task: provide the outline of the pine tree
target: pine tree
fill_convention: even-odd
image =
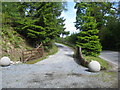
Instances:
[[[51,41],[55,38],[61,34],[62,33],[60,33],[63,28],[63,26],[64,25],[60,24],[64,22],[60,22],[60,19],[63,19],[58,16],[60,16],[62,11],[64,10],[63,6],[61,2],[60,3],[50,2],[25,2],[23,3],[15,3],[19,6],[18,7],[17,9],[20,15],[19,17],[16,17],[16,21],[12,22],[15,24],[13,26],[15,29],[16,30],[28,40],[31,42],[29,43],[35,44],[35,46],[41,42],[43,42],[44,45],[49,45],[47,46],[51,45]]]
[[[82,47],[82,50],[83,54],[88,55],[96,56],[99,55],[100,52],[102,47],[100,43],[99,37],[98,36],[99,30],[97,28],[97,23],[95,18],[93,14],[93,10],[94,12],[93,7],[95,6],[91,3],[77,3],[75,7],[77,10],[76,24],[76,28],[80,30],[80,32],[78,36],[77,46],[80,47]]]

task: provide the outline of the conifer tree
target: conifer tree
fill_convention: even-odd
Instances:
[[[82,47],[82,50],[83,54],[88,55],[96,56],[99,55],[100,52],[102,47],[100,43],[99,37],[98,36],[99,30],[97,28],[97,23],[95,17],[93,15],[93,6],[95,6],[91,3],[87,3],[81,2],[83,3],[77,3],[75,7],[77,10],[76,24],[76,28],[80,30],[80,32],[78,36],[77,46],[80,47]]]
[[[43,44],[48,45],[50,45],[52,40],[61,34],[61,30],[62,31],[64,26],[63,25],[62,23],[64,22],[63,18],[58,17],[60,16],[62,11],[64,10],[64,6],[63,6],[62,2],[58,3],[54,2],[24,2],[20,3],[13,3],[18,6],[16,9],[16,10],[19,15],[18,17],[14,17],[15,19],[12,23],[14,24],[12,25],[17,32],[18,32],[26,38],[26,40],[31,41],[29,42],[35,45],[35,46],[40,43],[43,42]],[[62,21],[62,22],[60,21],[61,19]]]

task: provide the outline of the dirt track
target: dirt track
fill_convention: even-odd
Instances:
[[[59,44],[57,44],[57,45],[59,49],[58,53],[57,53],[54,55],[49,56],[48,58],[35,64],[30,65],[26,64],[11,65],[11,66],[6,67],[2,67],[2,87],[5,88],[113,88],[118,87],[118,77],[117,72],[111,71],[113,72],[108,71],[108,72],[103,71],[95,73],[89,72],[87,71],[88,69],[77,64],[72,56],[73,55],[73,51],[69,48],[66,46]]]

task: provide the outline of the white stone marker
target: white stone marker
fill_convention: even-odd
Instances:
[[[3,56],[0,60],[0,65],[1,65],[5,66],[10,65],[11,62],[9,57],[4,56],[4,58]]]
[[[99,67],[101,67],[99,62],[97,61],[91,61],[88,65],[89,70],[93,72],[97,72],[100,71],[101,68]]]

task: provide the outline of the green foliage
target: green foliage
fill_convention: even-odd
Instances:
[[[69,36],[65,37],[65,42],[69,44],[71,44],[75,46],[76,46],[76,42],[78,41],[78,37],[77,39],[78,34],[76,33],[75,35],[74,33]]]
[[[62,43],[63,41],[61,40],[64,40],[60,37],[57,37],[55,40],[55,42]]]
[[[19,12],[17,12],[17,8],[16,10],[17,6],[16,3],[12,2],[2,2],[2,22],[3,24],[7,24],[12,25],[12,23],[15,19],[15,17],[19,17],[19,15],[20,17]]]
[[[9,42],[13,45],[15,46],[13,47],[19,48],[19,46],[21,42],[22,38],[21,37],[17,37],[17,35],[18,35],[16,31],[13,31],[12,27],[11,29],[10,26],[4,25],[3,24],[2,30],[2,34],[1,35],[3,39],[4,40]],[[3,43],[3,48],[4,46],[4,45],[7,43]],[[5,50],[6,50],[6,49],[5,48]]]
[[[116,50],[120,50],[120,32],[119,28],[120,24],[120,20],[119,22],[117,19],[110,19],[107,23],[107,25],[106,26],[102,28],[101,35],[101,42],[104,48],[102,49]]]
[[[35,47],[42,42],[46,47],[50,45],[51,47],[51,41],[57,37],[61,34],[64,28],[63,29],[64,25],[63,22],[65,21],[64,19],[59,17],[60,16],[62,11],[65,10],[65,2],[64,4],[61,2],[56,3],[54,2],[20,2],[17,2],[13,3],[3,3],[3,14],[5,18],[3,19],[3,23],[5,24],[10,23],[11,26],[14,27],[15,32],[16,30],[20,35],[24,36],[29,43],[34,47]],[[9,20],[10,18],[10,21],[5,21],[8,20]],[[10,41],[12,41],[11,39]]]
[[[119,49],[119,39],[120,37],[118,28],[119,24],[119,7],[113,7],[118,5],[116,4],[118,3],[104,2],[82,2],[80,3],[76,3],[75,9],[76,8],[77,10],[76,25],[76,28],[80,30],[79,36],[78,37],[79,41],[77,42],[77,46],[79,46],[83,48],[83,53],[87,54],[85,55],[90,55],[94,56],[99,55],[100,51],[101,51],[101,47],[100,42],[101,41],[104,50],[105,49]],[[115,3],[116,5],[114,5]]]
[[[77,37],[78,38],[77,45],[78,47],[82,47],[82,53],[88,56],[88,55],[95,56],[99,55],[102,47],[99,41],[100,41],[98,36],[99,30],[97,28],[98,23],[96,21],[95,17],[93,16],[94,10],[94,5],[96,4],[92,3],[77,3],[75,7],[77,10],[76,24],[76,28],[80,30],[80,32]]]
[[[77,33],[73,34],[75,33],[72,34],[69,36],[64,37],[66,38],[59,37],[55,39],[56,42],[69,46],[75,49],[74,50],[76,49],[76,43],[78,39],[77,36],[78,34]]]
[[[102,26],[101,30],[99,35],[100,35],[101,42],[103,46],[103,49],[116,50],[120,50],[120,32],[119,28],[120,24],[120,20],[119,17],[120,19],[119,15],[120,15],[119,11],[120,7],[119,9],[120,6],[118,5],[118,9],[117,7],[115,8],[114,12],[116,13],[109,14],[106,18],[107,21],[105,25]],[[114,2],[115,6],[116,6],[117,6],[118,3],[117,1],[115,4]]]

